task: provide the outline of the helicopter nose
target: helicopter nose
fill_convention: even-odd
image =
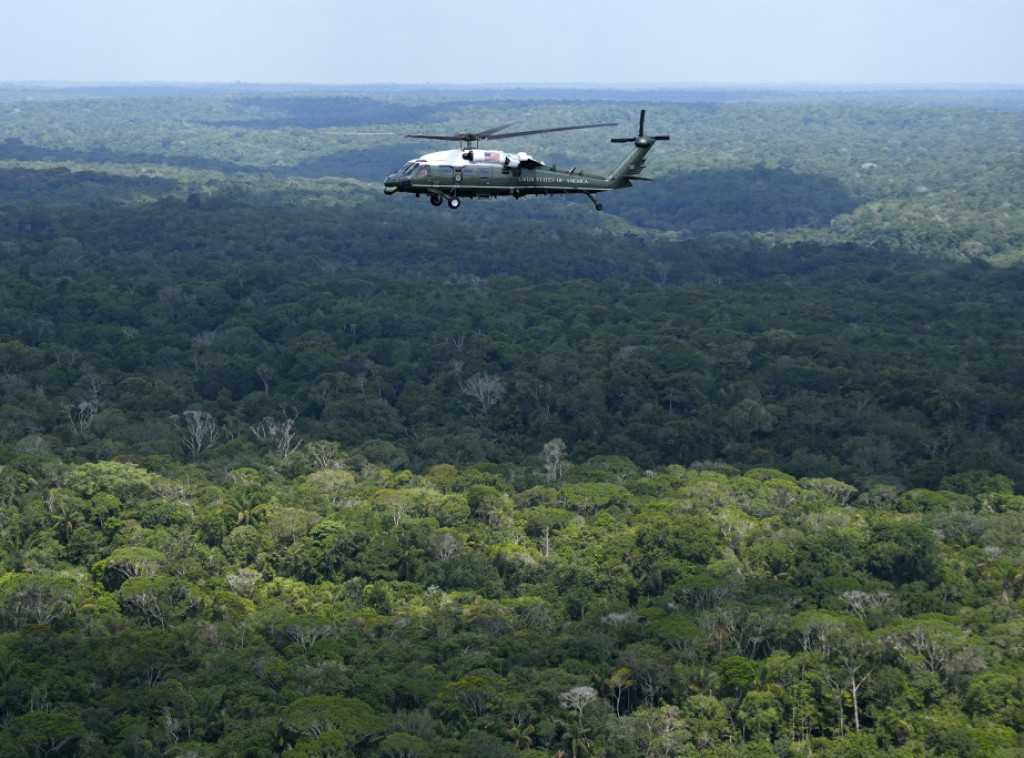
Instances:
[[[403,181],[408,184],[408,179],[397,173],[388,176],[384,181],[385,193],[390,195],[400,190]]]

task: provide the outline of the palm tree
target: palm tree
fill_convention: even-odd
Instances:
[[[1024,577],[1024,568],[1005,556],[999,556],[987,563],[978,564],[978,567],[986,578],[997,581],[1000,586],[1002,604],[1007,605],[1011,603],[1014,586]]]
[[[81,522],[83,515],[80,509],[80,502],[73,496],[66,492],[56,489],[51,489],[47,496],[46,505],[51,518],[57,528],[63,544],[69,544],[75,525]]]
[[[527,725],[520,728],[512,727],[505,730],[505,733],[517,748],[521,750],[531,749],[533,742],[532,736],[536,728],[532,725]]]

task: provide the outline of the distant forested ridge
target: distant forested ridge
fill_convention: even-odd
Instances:
[[[1024,748],[1020,513],[1024,447],[1024,92],[980,90],[905,92],[332,90],[186,87],[0,89],[0,753],[14,755],[661,756],[1011,756]],[[466,130],[522,119],[524,128],[616,121],[633,126],[642,107],[652,130],[673,135],[648,155],[647,183],[605,196],[600,214],[586,200],[554,198],[468,202],[457,212],[380,192],[383,174],[434,146],[382,134]],[[528,137],[515,146],[552,163],[598,171],[622,157],[601,130]]]
[[[334,439],[351,448],[376,439],[396,445],[416,468],[444,462],[521,461],[556,436],[579,456],[623,454],[647,467],[700,459],[776,465],[801,476],[835,476],[861,485],[883,480],[906,486],[935,486],[946,474],[983,469],[1021,480],[1022,290],[1019,269],[957,263],[856,246],[732,239],[672,240],[581,230],[561,234],[540,223],[510,232],[452,222],[450,215],[423,215],[413,225],[374,206],[353,210],[257,201],[237,193],[207,200],[165,199],[152,204],[9,208],[0,215],[6,243],[0,327],[5,390],[1,441],[8,446],[35,434],[61,455],[184,455],[176,419],[186,410],[206,412],[235,439],[235,455],[257,444],[245,430],[267,417],[288,416],[302,438]],[[483,410],[466,384],[484,375],[502,388],[500,400]],[[90,416],[87,427],[72,418],[83,403]]]

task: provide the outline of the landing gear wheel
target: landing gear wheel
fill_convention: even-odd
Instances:
[[[602,211],[603,209],[603,205],[600,203],[595,203],[595,209],[598,211]]]
[[[430,201],[433,206],[437,207],[441,205],[444,199],[439,195],[430,195]]]
[[[448,199],[448,204],[450,208],[454,210],[459,208],[461,205],[461,200],[456,197],[452,197]]]

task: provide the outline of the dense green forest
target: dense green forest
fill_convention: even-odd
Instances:
[[[334,756],[1013,756],[1024,750],[1024,536],[1024,268],[1024,91],[824,92],[803,91],[273,90],[266,88],[3,88],[0,104],[0,755]],[[643,106],[651,129],[673,135],[648,155],[647,183],[603,197],[604,213],[575,198],[469,201],[457,212],[380,191],[383,175],[428,148],[393,134],[484,128],[518,118],[533,127],[613,121],[632,125]],[[528,136],[519,148],[550,162],[601,171],[622,156],[600,131]]]

